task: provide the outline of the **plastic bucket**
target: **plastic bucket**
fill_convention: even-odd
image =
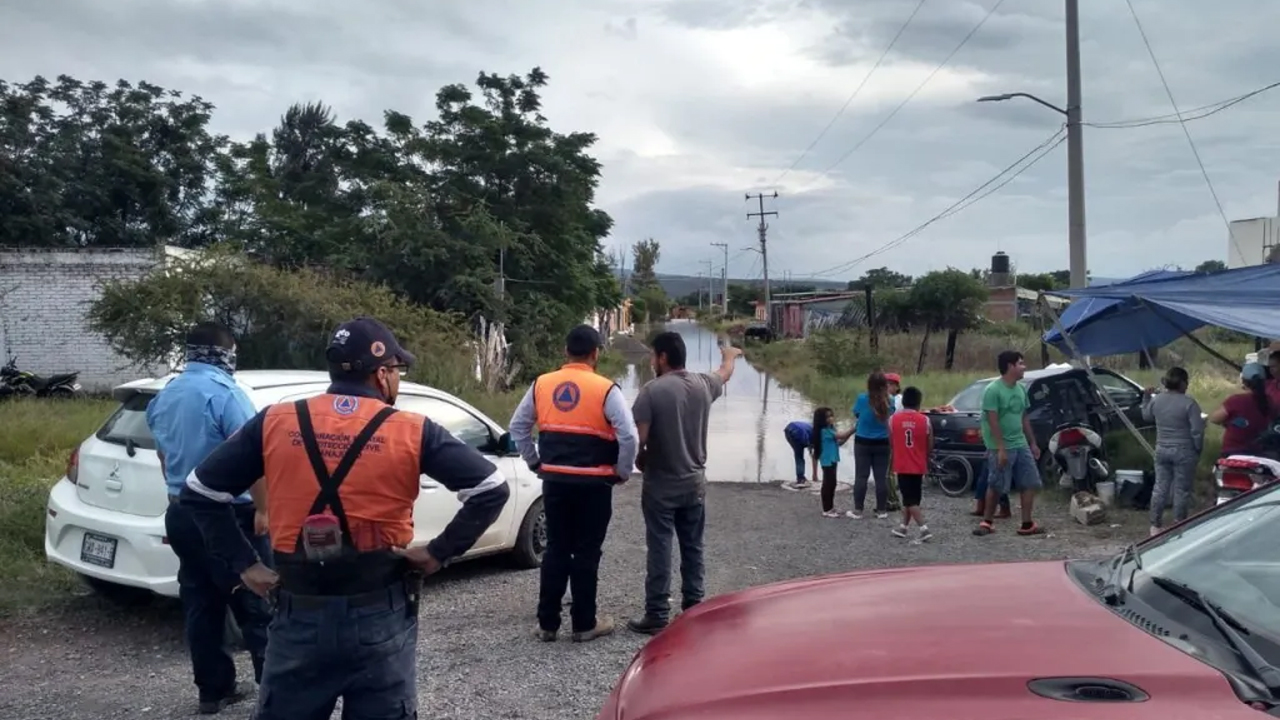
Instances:
[[[1096,483],[1096,494],[1100,501],[1106,506],[1112,506],[1115,500],[1116,484],[1111,481],[1104,481]]]

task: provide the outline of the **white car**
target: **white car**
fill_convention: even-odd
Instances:
[[[93,436],[89,437],[70,456],[65,477],[51,488],[47,507],[45,549],[48,560],[74,570],[102,593],[124,597],[141,589],[176,598],[178,561],[167,542],[164,519],[169,497],[144,413],[152,400],[174,375],[162,378],[138,380],[115,388],[113,395],[122,404]],[[396,407],[425,415],[487,456],[507,476],[511,495],[500,516],[464,557],[511,553],[519,566],[530,568],[540,566],[546,540],[541,481],[522,461],[503,428],[470,405],[447,393],[414,383],[402,382]],[[327,373],[312,371],[260,371],[238,371],[234,377],[258,408],[322,394],[330,383]],[[461,506],[453,493],[425,474],[420,479],[421,492],[414,508],[415,544],[425,543],[439,534]]]

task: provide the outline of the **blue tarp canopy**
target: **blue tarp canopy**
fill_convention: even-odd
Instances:
[[[1137,352],[1166,345],[1188,333],[1208,324],[1263,338],[1280,338],[1280,265],[1271,264],[1205,274],[1182,271],[1151,271],[1117,283],[1046,293],[1075,301],[1061,314],[1061,324],[1082,355],[1100,356]],[[1070,354],[1070,349],[1057,326],[1043,335],[1044,342]]]

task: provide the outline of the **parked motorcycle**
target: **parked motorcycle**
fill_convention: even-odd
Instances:
[[[78,382],[78,372],[53,375],[48,377],[42,377],[16,368],[16,355],[0,368],[0,399],[15,397],[72,398],[81,394],[83,388]]]
[[[1280,476],[1280,418],[1271,424],[1255,443],[1256,452],[1252,454],[1235,454],[1216,461],[1214,471],[1216,494],[1216,504],[1222,504],[1236,496],[1260,486],[1276,481]]]
[[[1096,492],[1096,483],[1107,480],[1111,470],[1102,458],[1103,440],[1100,434],[1086,424],[1068,423],[1058,427],[1050,438],[1048,450],[1052,465],[1060,474],[1060,486],[1071,487],[1073,492]]]

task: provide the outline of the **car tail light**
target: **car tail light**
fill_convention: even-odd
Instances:
[[[1087,441],[1084,433],[1078,429],[1073,428],[1069,428],[1062,431],[1057,435],[1059,447],[1063,447],[1083,444]]]
[[[972,444],[982,444],[983,442],[980,430],[973,428],[968,428],[963,431],[961,438],[962,442]]]
[[[79,449],[78,447],[71,452],[67,462],[65,476],[73,485],[77,483],[78,475],[78,459]]]

